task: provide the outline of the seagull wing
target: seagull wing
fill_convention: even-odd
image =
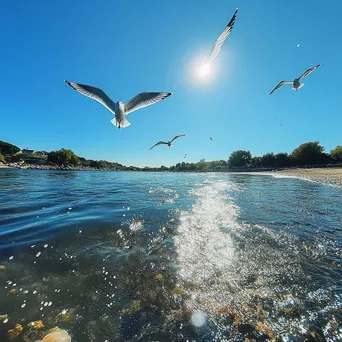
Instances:
[[[319,67],[320,67],[320,64],[319,64],[315,66],[311,68],[310,68],[303,73],[298,79],[299,81],[302,78],[306,77],[314,71]]]
[[[65,80],[66,83],[81,94],[90,98],[91,98],[100,103],[104,106],[110,111],[115,114],[115,103],[107,96],[105,92],[98,88],[91,86],[72,82]]]
[[[149,150],[150,150],[157,146],[161,144],[165,144],[168,145],[168,143],[163,141],[159,141],[159,142],[152,146]]]
[[[186,135],[187,134],[181,134],[183,135],[178,135],[174,137],[171,141],[171,143],[175,140]]]
[[[282,81],[271,91],[270,95],[281,87],[285,84],[291,84],[294,82],[292,81]]]
[[[138,94],[134,97],[124,104],[125,112],[126,115],[141,108],[154,104],[168,97],[173,94],[170,92],[143,92]]]
[[[230,34],[233,28],[235,23],[236,17],[238,10],[238,8],[237,8],[234,13],[230,21],[224,30],[216,41],[213,48],[212,49],[209,58],[212,63],[218,56],[220,52],[222,46],[225,41]]]

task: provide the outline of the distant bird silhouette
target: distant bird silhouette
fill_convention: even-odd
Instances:
[[[125,116],[141,108],[149,106],[158,102],[168,97],[173,94],[170,92],[143,92],[138,94],[127,102],[124,103],[119,101],[115,102],[110,99],[102,89],[87,85],[85,85],[65,80],[68,85],[81,94],[90,98],[91,98],[105,106],[109,111],[113,113],[115,117],[111,120],[112,124],[119,128],[124,128],[130,126],[129,122]]]
[[[282,81],[271,91],[270,95],[281,87],[285,84],[292,84],[293,88],[292,89],[297,91],[299,89],[304,86],[304,83],[300,83],[300,80],[305,77],[306,77],[314,71],[319,67],[320,67],[320,64],[317,65],[305,71],[301,76],[297,78],[292,81]]]
[[[161,144],[164,144],[168,146],[168,148],[171,148],[172,144],[173,141],[177,139],[186,135],[187,134],[181,134],[183,135],[178,135],[174,137],[171,141],[166,142],[162,141],[160,141],[154,145],[148,150],[150,150],[157,146]]]
[[[213,140],[212,136],[211,138],[210,136],[210,140]]]
[[[187,155],[186,153],[184,156],[184,160],[187,156]]]

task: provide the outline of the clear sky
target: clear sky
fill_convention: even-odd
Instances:
[[[231,152],[238,149],[249,149],[254,156],[270,152],[291,152],[298,144],[319,139],[328,151],[342,143],[342,48],[341,1],[221,0],[174,0],[170,1],[150,0],[100,0],[16,1],[2,1],[0,15],[0,63],[0,139],[25,148],[47,151],[70,147],[77,155],[92,159],[104,159],[128,165],[170,166],[183,161],[184,153],[188,154],[187,161],[228,159]],[[129,115],[130,127],[118,130],[110,121],[114,116],[99,103],[79,94],[62,81],[65,79],[102,88],[114,100],[126,101],[141,91],[171,91],[172,96],[152,106],[141,109]],[[199,62],[209,54],[214,43],[230,19],[237,6],[239,10],[234,29],[224,44],[211,75],[208,79],[199,78],[196,69]],[[322,66],[304,80],[305,86],[297,92],[292,91],[291,86],[285,86],[269,97],[269,93],[279,81],[298,77],[308,68],[318,63]],[[176,141],[170,150],[163,145],[149,151],[149,147],[161,140],[171,140],[173,136],[183,133],[188,135]]]

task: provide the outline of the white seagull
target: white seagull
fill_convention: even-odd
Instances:
[[[270,95],[277,90],[282,86],[285,84],[292,84],[292,89],[297,91],[299,89],[304,86],[304,83],[300,83],[300,80],[305,77],[306,77],[314,71],[319,67],[320,67],[320,64],[317,65],[312,67],[305,71],[301,76],[297,78],[292,81],[282,81],[271,91]]]
[[[171,148],[172,144],[173,141],[177,139],[186,135],[187,134],[181,134],[183,135],[178,135],[174,137],[171,141],[166,142],[162,141],[160,141],[154,145],[148,150],[150,150],[157,146],[158,145],[164,144],[168,146],[168,148]]]
[[[234,26],[238,9],[237,7],[230,21],[227,25],[224,30],[216,41],[213,47],[209,56],[209,60],[212,64],[216,58],[217,58],[219,54],[223,44],[227,38],[230,34]]]
[[[120,102],[122,101],[115,102],[110,99],[103,90],[95,87],[72,82],[65,80],[66,83],[81,94],[97,101],[107,108],[111,112],[114,114],[114,118],[111,121],[112,124],[119,128],[124,128],[130,126],[130,122],[126,119],[126,115],[127,115],[141,108],[149,106],[158,102],[168,97],[173,94],[170,92],[143,92],[138,94],[131,99],[127,102]]]

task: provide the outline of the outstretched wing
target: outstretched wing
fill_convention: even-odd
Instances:
[[[161,144],[165,144],[168,145],[168,143],[163,141],[159,141],[159,142],[152,146],[149,150],[150,150],[157,146]]]
[[[270,93],[270,95],[281,87],[285,84],[291,84],[294,82],[290,81],[281,81]]]
[[[181,134],[183,135],[178,135],[174,137],[171,141],[171,143],[175,140],[186,135],[187,134]]]
[[[94,86],[85,85],[77,83],[64,80],[66,83],[81,94],[95,100],[96,101],[100,103],[113,113],[115,109],[115,105],[113,101],[108,97],[104,91],[99,88],[93,87]]]
[[[173,94],[170,92],[142,92],[137,95],[124,104],[125,112],[126,115],[141,108],[154,104],[168,97]]]
[[[234,13],[230,21],[224,30],[216,41],[213,48],[212,49],[209,58],[210,62],[212,62],[217,58],[219,54],[223,44],[227,38],[230,34],[233,28],[235,23],[236,17],[238,10],[238,8],[237,8]]]
[[[317,65],[305,71],[299,78],[299,80],[302,78],[306,77],[314,71],[319,67],[320,67],[320,64]]]

